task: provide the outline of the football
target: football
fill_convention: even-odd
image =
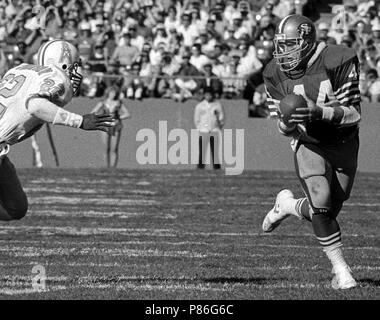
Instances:
[[[281,117],[281,118],[286,125],[289,125],[288,121],[289,121],[291,116],[297,107],[298,108],[307,108],[307,103],[303,96],[295,94],[290,94],[288,95],[287,95],[280,101],[279,110]]]

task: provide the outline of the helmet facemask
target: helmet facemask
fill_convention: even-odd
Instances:
[[[277,63],[282,71],[287,72],[294,70],[298,67],[311,48],[310,47],[309,43],[305,41],[302,37],[286,39],[286,36],[281,34],[276,34],[274,40],[274,44],[275,50],[273,55]]]
[[[76,96],[78,94],[83,78],[83,77],[80,71],[81,71],[81,68],[82,64],[80,59],[79,62],[76,62],[74,63],[65,70],[72,84],[73,91],[73,95]]]

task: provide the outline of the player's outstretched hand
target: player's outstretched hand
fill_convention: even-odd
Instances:
[[[306,96],[304,96],[305,99],[307,103],[307,108],[299,108],[295,109],[295,111],[291,116],[289,120],[289,123],[299,124],[307,122],[311,122],[321,120],[322,118],[323,113],[323,109],[315,104],[314,101],[313,101]]]
[[[103,115],[89,114],[85,114],[87,115],[83,115],[83,120],[81,125],[80,128],[84,130],[98,130],[106,132],[108,132],[109,128],[114,126],[115,124],[115,120],[112,116],[101,114]]]

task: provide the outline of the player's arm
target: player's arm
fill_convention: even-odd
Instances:
[[[270,119],[277,119],[277,126],[280,133],[286,136],[291,136],[296,130],[296,124],[289,126],[284,123],[279,116],[279,107],[280,101],[282,97],[270,80],[264,76],[264,85],[266,96],[266,101],[270,114]]]
[[[57,106],[45,98],[35,97],[29,100],[27,104],[27,108],[30,114],[39,119],[48,123],[51,123],[55,125],[62,125],[85,130],[99,130],[107,132],[109,127],[111,127],[114,125],[114,121],[111,116],[103,115],[87,114],[82,116],[75,113],[72,113]]]
[[[214,112],[217,119],[217,121],[221,129],[225,124],[225,115],[223,106],[219,103],[218,104]]]
[[[200,123],[200,106],[202,103],[201,101],[200,103],[196,105],[194,115],[194,123],[196,128],[198,128]]]
[[[356,55],[352,59],[332,71],[331,74],[334,93],[338,101],[332,103],[334,113],[331,121],[336,124],[343,125],[350,125],[357,124],[361,119],[361,106],[360,108],[361,96],[359,86],[359,61]]]
[[[341,126],[348,126],[357,124],[361,119],[361,112],[360,105],[361,97],[359,87],[359,62],[356,56],[341,65],[329,71],[330,80],[333,86],[334,93],[336,100],[329,101],[322,106],[317,105],[307,97],[305,97],[309,108],[304,108],[296,109],[296,113],[291,118],[290,123],[301,123],[307,121],[318,121],[320,120],[328,122]]]
[[[264,85],[266,96],[266,100],[267,106],[269,110],[271,119],[275,119],[279,118],[279,108],[280,100],[283,98],[276,88],[268,78],[264,75],[263,80],[264,78]]]

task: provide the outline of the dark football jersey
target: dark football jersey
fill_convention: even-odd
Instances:
[[[360,102],[361,100],[359,88],[359,62],[355,51],[345,46],[341,46],[331,45],[324,48],[311,66],[306,69],[305,73],[300,76],[290,76],[281,71],[274,59],[268,64],[264,71],[264,81],[266,89],[268,106],[272,118],[278,118],[278,109],[280,101],[288,94],[293,93],[305,95],[315,102],[319,106],[323,107],[325,103],[331,100],[338,100],[341,105],[348,108],[354,108],[360,115]],[[310,122],[305,124],[307,134],[321,142],[330,142],[343,139],[357,130],[359,119],[348,119],[339,124],[334,124],[323,121]]]

